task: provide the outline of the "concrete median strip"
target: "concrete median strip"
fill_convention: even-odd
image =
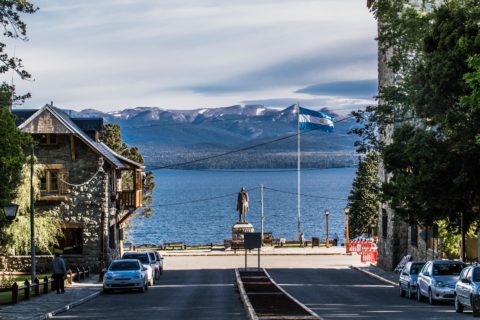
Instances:
[[[398,283],[396,283],[381,276],[367,270],[365,270],[361,268],[353,266],[351,266],[351,268],[359,271],[381,281],[391,285],[394,286],[398,286]]]
[[[63,312],[65,312],[75,307],[95,298],[101,294],[101,293],[100,289],[98,292],[95,292],[83,298],[79,299],[53,311],[49,312],[42,316],[37,319],[41,320],[46,319],[51,319],[53,316]]]

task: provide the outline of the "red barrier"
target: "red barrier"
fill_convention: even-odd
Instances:
[[[350,241],[347,246],[347,253],[351,253],[352,252],[356,253],[360,253],[365,249],[371,249],[374,247],[374,243],[370,241],[364,240],[353,240],[355,241]]]
[[[378,251],[375,247],[374,249],[365,249],[361,251],[361,262],[364,263],[370,262],[371,263],[377,263]]]

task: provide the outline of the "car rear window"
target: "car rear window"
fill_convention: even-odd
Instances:
[[[147,255],[145,254],[125,254],[123,257],[123,259],[136,259],[140,260],[142,264],[149,264],[150,262]]]
[[[476,282],[480,282],[480,268],[474,268],[473,273],[472,281]]]
[[[153,252],[149,252],[151,253],[147,253],[149,254],[152,261],[155,261],[156,259],[155,254]]]
[[[459,275],[464,267],[464,264],[459,263],[457,264],[447,264],[441,263],[443,264],[434,264],[433,269],[433,275],[439,276],[448,275]]]
[[[416,264],[412,264],[410,270],[410,274],[413,275],[417,275],[423,266],[425,264],[421,263],[414,263]]]
[[[111,271],[133,270],[137,270],[139,269],[139,265],[138,262],[132,261],[118,261],[112,263],[109,269]]]

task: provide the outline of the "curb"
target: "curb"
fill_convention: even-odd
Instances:
[[[354,266],[350,266],[350,268],[357,270],[369,276],[386,283],[394,286],[398,286],[398,283],[394,282],[383,277],[366,270],[364,270],[360,268]]]
[[[100,289],[98,292],[95,292],[86,297],[80,299],[70,303],[63,307],[57,309],[53,311],[49,312],[38,318],[39,320],[50,319],[55,315],[61,313],[65,312],[71,309],[88,301],[93,299],[101,294],[101,293]]]

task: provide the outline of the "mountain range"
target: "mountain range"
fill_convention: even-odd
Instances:
[[[131,146],[138,146],[144,156],[146,165],[152,168],[183,162],[192,161],[205,157],[244,148],[248,150],[216,158],[210,161],[199,161],[182,168],[294,168],[296,164],[297,140],[297,123],[295,110],[293,106],[283,109],[266,108],[262,105],[235,105],[230,107],[187,110],[170,110],[153,107],[138,107],[112,112],[104,112],[93,109],[86,109],[79,112],[70,111],[71,117],[101,117],[106,122],[115,123],[121,126],[123,140]],[[319,131],[302,132],[301,137],[302,167],[337,167],[355,165],[357,157],[353,143],[359,138],[348,133],[352,127],[357,125],[354,119],[336,114],[325,108],[319,110],[336,118],[335,130],[331,133]],[[266,142],[287,136],[292,136],[273,143]],[[253,149],[248,148],[258,144],[263,144]]]

